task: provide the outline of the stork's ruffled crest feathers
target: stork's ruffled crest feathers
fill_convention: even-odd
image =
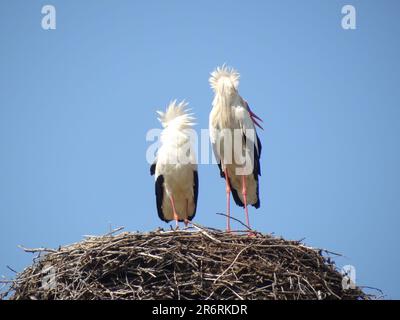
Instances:
[[[183,100],[179,103],[175,100],[170,102],[165,112],[157,111],[159,117],[158,119],[164,128],[166,128],[172,124],[177,124],[182,128],[186,128],[194,126],[196,124],[194,123],[195,119],[192,113],[188,113],[191,109],[187,108],[188,103]]]
[[[233,86],[235,90],[237,90],[239,85],[240,74],[234,68],[230,67],[229,67],[224,64],[222,67],[218,67],[211,73],[211,77],[209,78],[209,82],[211,86],[212,89],[216,92],[220,92],[223,90],[224,86],[228,85]]]

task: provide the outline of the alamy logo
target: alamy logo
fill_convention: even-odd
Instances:
[[[344,16],[343,17],[341,23],[343,29],[346,30],[355,30],[356,28],[356,10],[354,6],[350,5],[346,5],[344,6],[343,6],[341,11]]]
[[[200,138],[194,129],[185,129],[186,138],[177,137],[176,141],[168,141],[163,143],[174,144],[179,147],[180,152],[168,154],[166,158],[160,159],[163,163],[172,165],[179,164],[216,164],[222,161],[226,165],[235,164],[235,170],[237,175],[248,175],[252,173],[254,168],[255,152],[258,152],[256,144],[256,132],[252,129],[248,129],[244,131],[241,129],[225,129],[215,131],[216,140],[213,147],[214,151],[214,155],[223,154],[223,159],[218,159],[217,156],[210,158],[210,133],[208,129],[201,129]],[[163,139],[161,129],[150,129],[146,135],[146,141],[151,143],[148,147],[146,153],[146,159],[149,165],[153,163],[157,156],[157,151],[160,147]]]
[[[44,30],[55,30],[56,28],[56,10],[54,6],[52,5],[46,5],[42,7],[41,13],[44,14],[41,21],[41,25]]]
[[[342,281],[342,286],[343,290],[355,289],[356,287],[356,270],[354,266],[350,265],[346,265],[342,268],[341,272],[343,276]]]
[[[42,281],[41,284],[43,289],[48,290],[54,289],[56,286],[56,271],[54,267],[50,265],[45,265],[41,271],[41,272],[43,275]]]

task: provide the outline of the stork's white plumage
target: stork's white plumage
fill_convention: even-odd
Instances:
[[[224,65],[218,68],[212,72],[209,81],[215,95],[212,104],[213,108],[210,114],[209,121],[210,137],[213,148],[220,170],[221,177],[225,178],[226,182],[227,220],[227,230],[230,231],[230,193],[232,193],[235,203],[245,209],[246,219],[247,226],[250,228],[247,204],[253,205],[256,209],[260,207],[259,191],[259,183],[258,178],[261,174],[260,167],[261,144],[256,132],[256,126],[261,127],[258,121],[263,121],[251,111],[246,101],[239,95],[238,88],[240,75],[237,71]],[[226,134],[229,133],[234,141],[235,131],[239,131],[240,137],[245,143],[240,143],[240,148],[234,148],[235,144],[233,141],[229,149],[226,148]],[[243,174],[237,174],[244,165],[235,160],[241,158],[242,154],[247,154],[250,161],[251,171]]]
[[[156,156],[156,160],[152,165],[150,169],[151,175],[155,175],[155,189],[158,214],[161,220],[168,222],[172,220],[186,222],[192,220],[196,212],[198,192],[198,177],[196,159],[193,148],[190,145],[190,135],[188,130],[194,125],[194,118],[188,112],[187,103],[183,102],[178,104],[175,100],[169,104],[165,112],[158,111],[159,116],[159,120],[164,128],[161,134],[161,144]]]

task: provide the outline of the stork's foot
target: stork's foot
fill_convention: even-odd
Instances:
[[[179,226],[179,225],[177,222],[174,227],[171,223],[170,227],[172,231],[175,231],[180,229]]]

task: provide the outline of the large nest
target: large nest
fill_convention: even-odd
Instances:
[[[9,299],[369,299],[359,288],[344,290],[342,283],[343,277],[334,264],[323,250],[307,247],[299,241],[290,241],[254,232],[250,237],[246,232],[235,232],[229,233],[193,225],[192,229],[167,231],[159,230],[148,233],[131,233],[109,234],[102,236],[88,236],[84,241],[54,250],[44,249],[25,249],[31,252],[39,252],[32,265],[27,268],[14,279],[7,293]]]

